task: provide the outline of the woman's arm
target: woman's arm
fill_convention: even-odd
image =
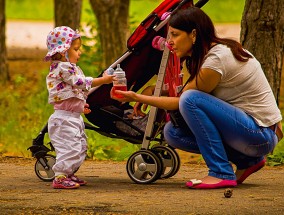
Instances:
[[[147,96],[140,94],[136,94],[136,101],[140,102],[141,103],[148,104],[148,105],[157,107],[161,109],[170,110],[174,110],[178,109],[179,101],[179,97],[166,97],[160,96],[162,97],[151,96]]]
[[[194,89],[202,91],[207,93],[211,93],[216,87],[220,81],[221,79],[221,74],[217,72],[214,70],[207,68],[203,69],[201,69],[201,70],[197,77],[196,77],[185,86],[183,91],[189,90],[190,89]],[[197,83],[196,81],[197,79]]]
[[[132,91],[122,91],[116,90],[116,94],[117,93],[123,96],[123,98],[118,98],[113,96],[113,88],[111,91],[111,98],[115,99],[121,102],[137,102],[153,106],[157,107],[161,109],[171,110],[175,110],[178,109],[178,105],[179,99],[178,97],[159,97],[146,95],[138,94]]]
[[[120,98],[114,97],[112,93],[113,89],[111,91],[111,97],[121,102],[133,102],[133,101],[149,105],[154,106],[161,109],[170,110],[174,110],[178,109],[179,101],[179,97],[159,97],[146,95],[138,94],[132,91],[122,91],[116,90],[116,93],[121,94],[124,98]],[[199,74],[197,78],[197,85],[196,82],[196,78],[189,82],[185,87],[183,91],[185,91],[191,89],[195,89],[208,93],[212,92],[216,87],[220,81],[221,79],[221,74],[211,69],[202,69]]]

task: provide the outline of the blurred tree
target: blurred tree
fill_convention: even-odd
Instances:
[[[75,30],[75,29],[79,29],[81,16],[82,0],[54,0],[54,6],[55,22],[55,26],[68,26]]]
[[[97,19],[98,23],[98,33],[102,48],[102,68],[106,68],[106,67],[111,65],[114,61],[126,51],[126,42],[129,35],[129,25],[128,21],[129,13],[129,6],[130,0],[90,0],[91,7]]]
[[[6,24],[5,13],[5,0],[0,0],[0,75],[1,81],[2,83],[8,80],[9,78],[8,68],[7,59],[6,43],[5,36],[5,28]]]
[[[279,102],[279,98],[281,82],[281,73],[284,68],[284,1],[274,0],[246,0],[241,25],[241,38],[240,40],[244,47],[251,51],[260,62],[262,67],[271,86],[278,103]]]

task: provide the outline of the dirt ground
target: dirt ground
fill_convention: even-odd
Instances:
[[[116,215],[125,214],[176,214],[180,215],[221,214],[244,215],[256,214],[260,215],[265,214],[284,215],[284,182],[283,178],[284,167],[266,167],[246,180],[244,184],[233,189],[233,194],[231,198],[224,198],[224,189],[208,190],[194,190],[185,188],[185,182],[190,179],[200,178],[208,174],[205,164],[191,161],[187,154],[181,153],[182,161],[180,169],[176,175],[168,179],[158,180],[154,183],[147,185],[135,184],[128,176],[126,170],[126,162],[97,161],[87,160],[76,174],[89,182],[87,185],[76,190],[56,190],[51,188],[51,183],[42,181],[36,176],[34,169],[35,158],[0,157],[0,214],[11,214],[15,215],[36,214],[110,214]],[[39,27],[51,27],[51,23],[8,23],[7,31],[9,66],[11,72],[19,69],[23,72],[32,69],[36,72],[48,66],[40,60],[45,52],[42,48],[41,33],[45,34],[50,31]],[[221,35],[227,35],[233,38],[239,38],[239,24],[216,26]],[[27,29],[16,34],[15,34],[16,29]],[[15,35],[20,35],[21,41],[16,41]]]
[[[0,157],[0,214],[11,214],[15,215],[22,214],[51,214],[55,215],[60,214],[111,214],[115,215],[126,214],[139,214],[144,215],[149,214],[174,214],[183,215],[216,214],[249,215],[253,214],[258,215],[267,214],[280,215],[284,214],[284,182],[283,177],[284,171],[284,167],[264,167],[264,169],[256,173],[246,180],[244,184],[233,189],[233,194],[231,198],[224,198],[224,189],[208,190],[195,190],[189,189],[184,186],[185,182],[189,179],[198,178],[207,174],[207,169],[204,164],[188,163],[183,162],[179,171],[176,175],[168,179],[161,179],[149,185],[141,184],[134,184],[127,175],[125,162],[95,161],[87,160],[76,174],[88,182],[87,185],[75,190],[56,190],[51,188],[51,182],[45,182],[36,177],[34,170],[35,159],[28,158]]]

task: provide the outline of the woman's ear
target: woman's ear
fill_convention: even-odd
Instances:
[[[191,33],[192,37],[192,43],[195,44],[196,40],[196,29],[193,29]]]

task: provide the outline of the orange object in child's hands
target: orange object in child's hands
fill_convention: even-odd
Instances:
[[[88,108],[84,108],[83,114],[84,112],[84,114],[88,114],[92,111]]]
[[[89,104],[86,103],[84,106],[83,114],[84,112],[84,114],[88,114],[92,111],[89,109]]]

